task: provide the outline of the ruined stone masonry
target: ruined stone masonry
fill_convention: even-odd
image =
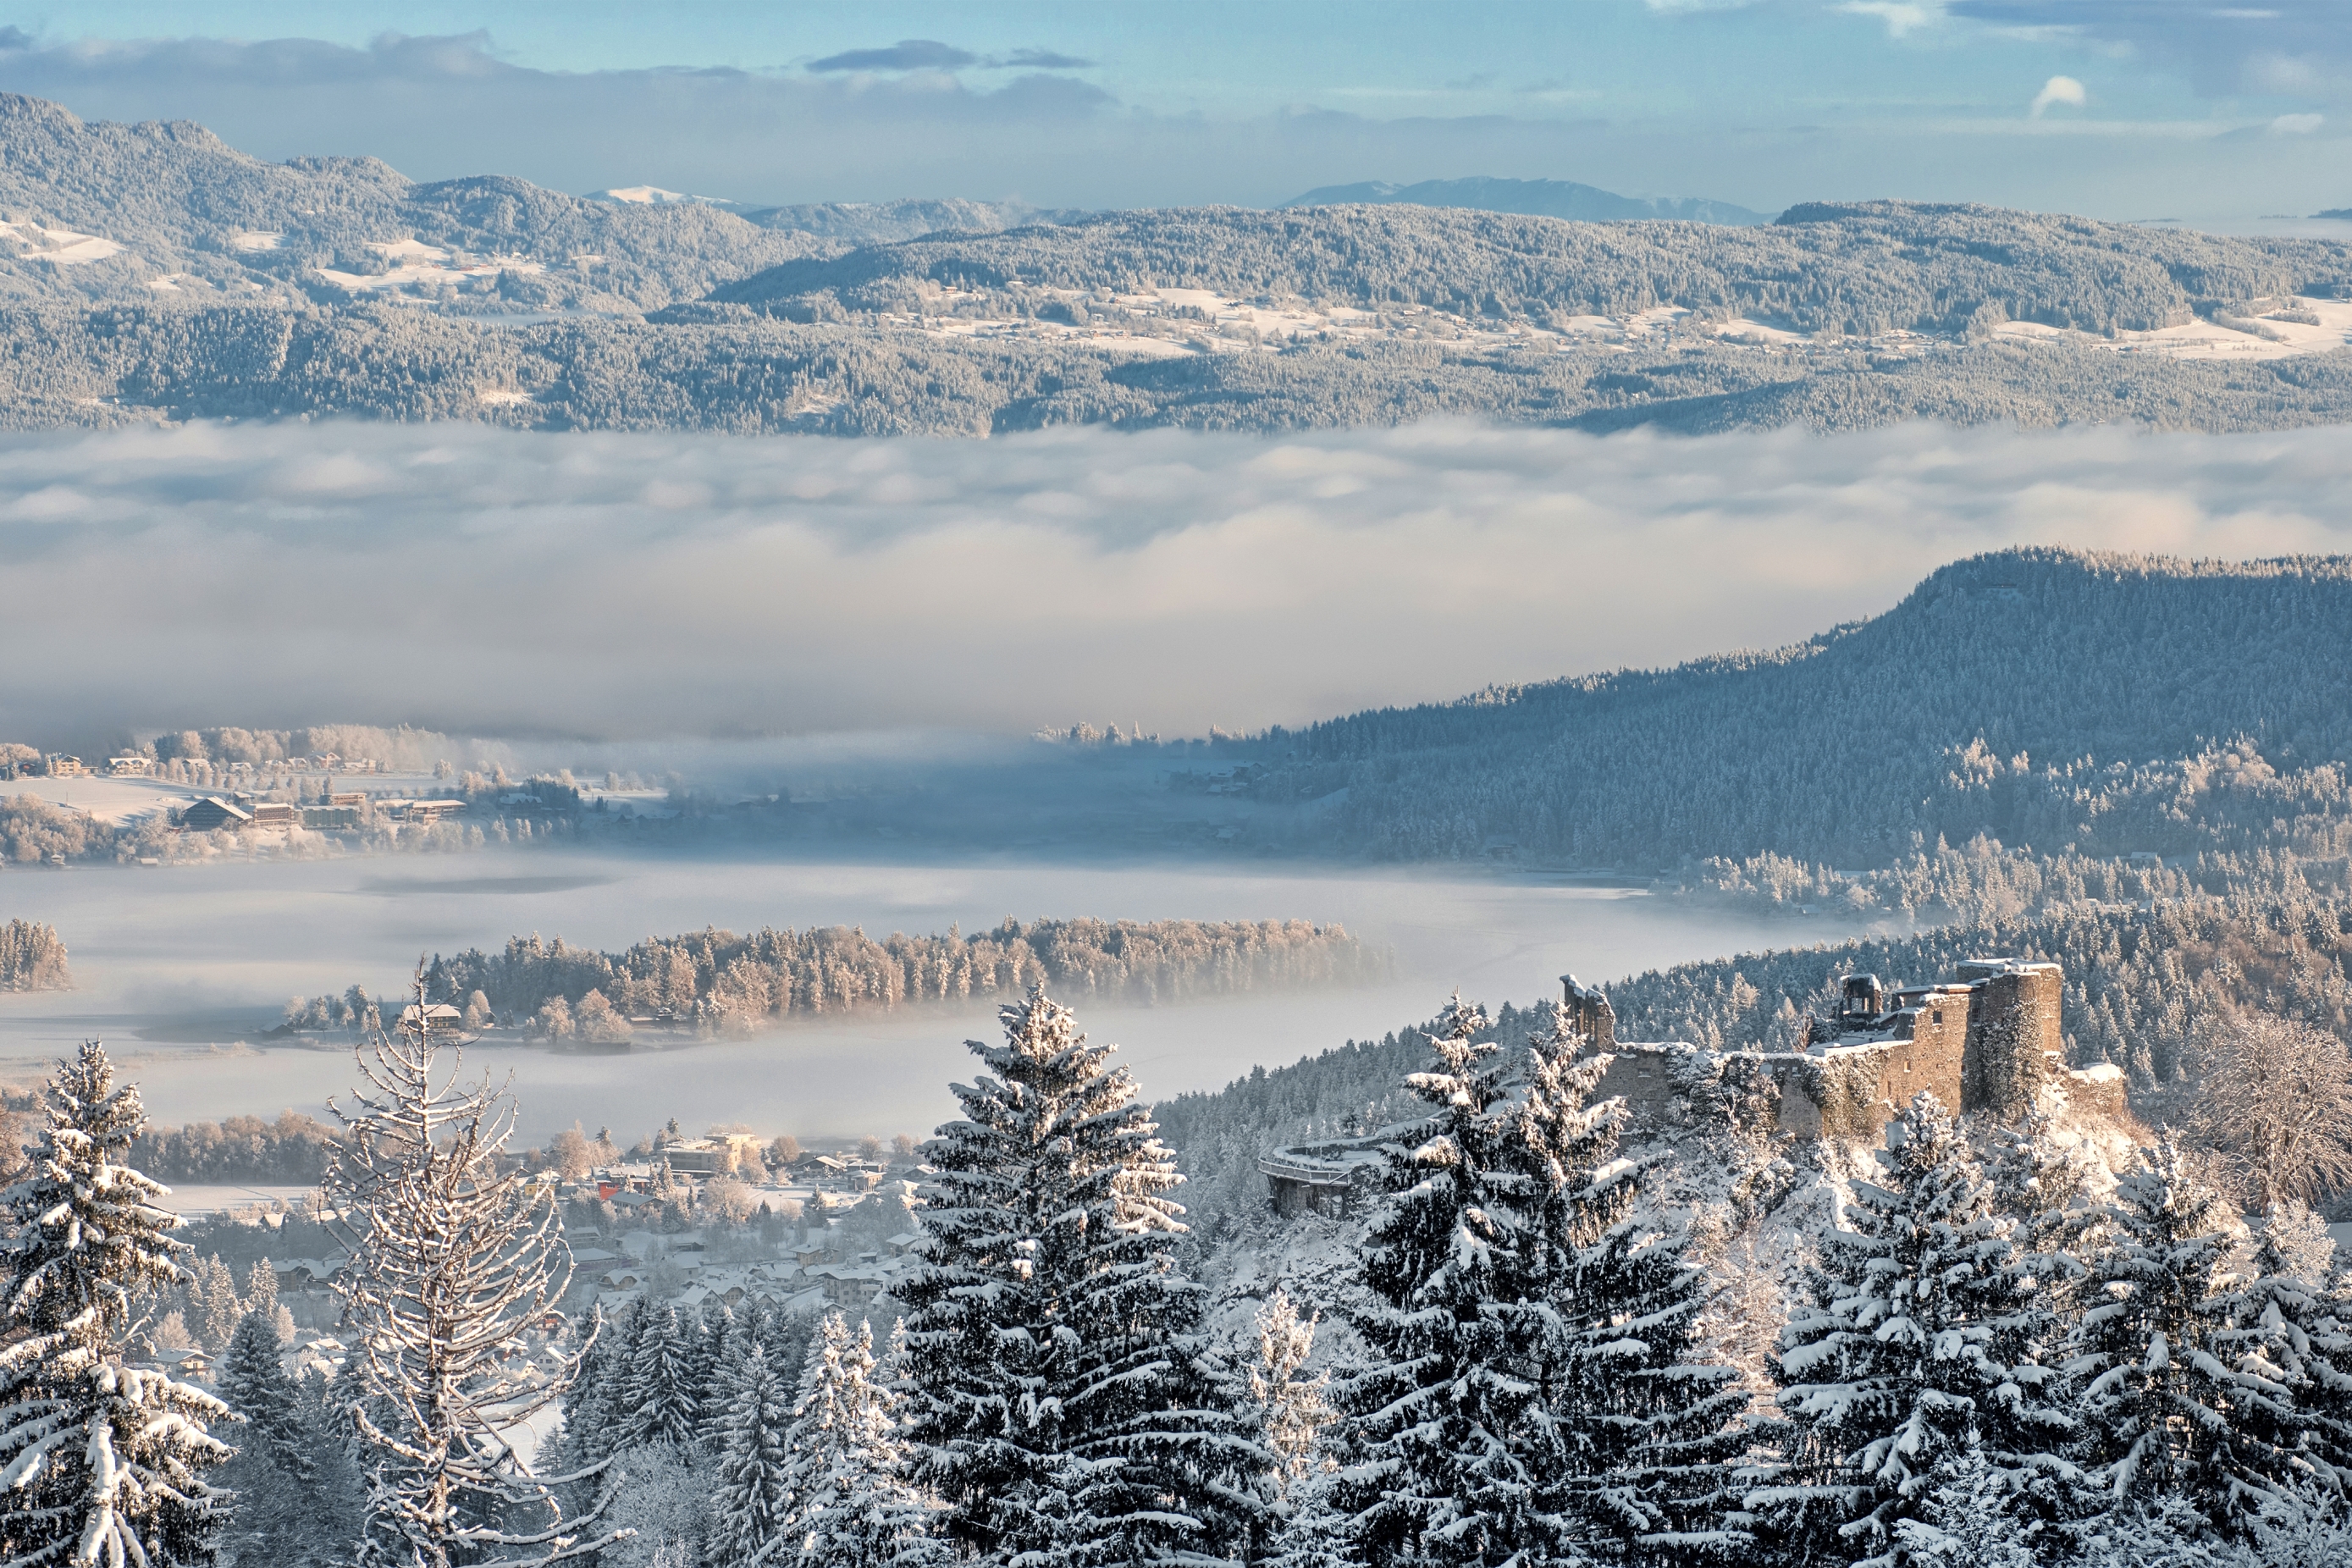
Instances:
[[[1845,976],[1836,1013],[1810,1020],[1805,1050],[1708,1052],[1688,1044],[1618,1042],[1605,997],[1563,975],[1569,1006],[1587,1018],[1588,1052],[1612,1056],[1598,1093],[1624,1096],[1638,1125],[1660,1128],[1688,1120],[1694,1097],[1709,1089],[1769,1105],[1780,1129],[1801,1137],[1871,1141],[1923,1089],[1956,1110],[2007,1120],[2030,1108],[2042,1089],[2057,1080],[2078,1107],[2123,1114],[2122,1075],[2112,1068],[2073,1071],[2063,1067],[2062,972],[2056,964],[1991,958],[1965,961],[1947,982],[1888,990],[1874,974]]]
[[[2030,1108],[2044,1087],[2062,1086],[2074,1107],[2121,1120],[2127,1115],[2122,1072],[2109,1065],[2074,1071],[2063,1067],[2062,973],[2057,964],[1990,958],[1963,962],[1948,982],[1889,990],[1871,973],[1846,976],[1834,1015],[1810,1019],[1806,1048],[1794,1052],[1716,1051],[1680,1042],[1619,1041],[1614,1014],[1604,992],[1563,974],[1564,1000],[1588,1054],[1610,1058],[1595,1097],[1623,1097],[1638,1131],[1656,1133],[1695,1122],[1701,1101],[1738,1100],[1766,1111],[1778,1129],[1801,1138],[1874,1142],[1921,1089],[1958,1111],[2007,1120]],[[1382,1169],[1381,1135],[1277,1150],[1259,1162],[1277,1212],[1342,1217],[1362,1206]]]

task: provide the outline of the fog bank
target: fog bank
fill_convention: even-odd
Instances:
[[[1827,438],[1793,432],[1685,439],[1439,426],[1285,438],[1083,429],[970,443],[513,433],[485,428],[319,424],[13,437],[0,442],[0,557],[13,590],[0,654],[19,675],[0,699],[0,737],[97,742],[130,728],[401,721],[467,734],[629,739],[928,729],[1017,731],[1084,719],[1180,733],[1287,722],[1522,680],[1785,642],[1886,608],[1929,569],[1962,554],[2024,542],[2235,556],[2345,550],[2352,448],[2335,429],[2236,437],[1902,428]]]

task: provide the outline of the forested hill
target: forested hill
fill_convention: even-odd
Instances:
[[[1550,323],[1583,317],[1619,318],[1664,305],[1717,317],[1748,316],[1805,333],[1955,332],[2011,319],[2095,332],[2157,330],[2269,298],[2352,292],[2352,250],[2329,241],[2218,237],[1979,206],[1879,202],[1797,206],[1769,226],[1740,227],[1672,222],[1582,223],[1509,213],[1373,205],[1257,211],[1237,207],[1109,213],[998,234],[945,236],[785,264],[716,290],[711,298],[798,314],[920,311],[943,285],[964,291],[1073,290],[1130,294],[1161,286],[1361,307],[1423,306],[1466,317]]]
[[[954,199],[731,214],[703,202],[623,203],[579,198],[493,173],[424,184],[372,158],[252,159],[191,122],[85,123],[55,103],[0,94],[0,429],[323,415],[493,422],[524,427],[976,436],[1075,423],[1268,431],[1391,425],[1444,416],[1598,429],[1861,428],[1916,417],[2038,427],[2099,421],[2222,431],[2352,422],[2352,248],[2333,242],[2214,237],[1979,207],[1893,203],[1802,205],[1754,227],[1678,221],[1595,222],[1406,203],[1052,215]]]
[[[1315,188],[1283,205],[1287,207],[1379,204],[1486,210],[1590,221],[1663,219],[1747,226],[1769,221],[1768,215],[1714,199],[1681,197],[1630,197],[1578,183],[1549,179],[1470,177],[1427,180],[1402,186],[1378,181]]]
[[[1710,658],[1664,671],[1625,671],[1486,691],[1452,703],[1367,712],[1268,737],[1269,762],[1241,778],[1257,800],[1330,803],[1311,816],[1328,847],[1404,859],[1509,852],[1526,859],[1649,869],[1702,857],[1774,853],[1846,865],[1880,864],[1921,844],[1988,833],[2011,845],[2107,855],[2243,847],[2303,817],[2340,820],[2348,808],[2343,763],[2352,759],[2352,560],[2337,556],[2236,563],[2038,549],[1990,553],[1939,569],[1888,614],[1781,649]]]
[[[246,301],[257,295],[333,299],[385,283],[399,268],[435,258],[448,276],[418,279],[427,288],[456,287],[469,264],[499,258],[483,303],[630,311],[698,297],[718,284],[826,246],[811,235],[761,226],[703,204],[633,205],[591,201],[495,174],[420,184],[374,158],[305,158],[275,164],[243,154],[194,122],[86,123],[56,103],[0,93],[0,209],[10,222],[0,249],[0,300],[72,302],[159,300],[189,307]],[[342,287],[326,282],[328,272],[362,281]]]

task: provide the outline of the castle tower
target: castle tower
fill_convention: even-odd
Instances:
[[[1574,1021],[1574,1026],[1587,1039],[1586,1050],[1591,1052],[1614,1051],[1617,1043],[1613,1008],[1601,988],[1581,985],[1571,973],[1560,976],[1564,990],[1564,1001]]]
[[[1962,1110],[2011,1118],[2030,1107],[2042,1080],[2063,1069],[2063,1039],[2061,1025],[2062,972],[2055,963],[1985,959],[1962,963],[1955,973],[1972,991],[1962,1070]]]

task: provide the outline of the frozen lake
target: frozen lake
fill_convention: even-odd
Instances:
[[[1766,921],[1579,882],[1422,871],[983,863],[939,866],[634,857],[518,849],[456,856],[163,868],[11,868],[0,875],[0,915],[51,922],[68,945],[77,991],[0,997],[0,1075],[24,1082],[82,1037],[103,1037],[142,1085],[152,1114],[166,1123],[292,1108],[314,1111],[352,1076],[344,1051],[253,1044],[289,998],[364,984],[377,995],[395,990],[420,952],[490,948],[531,931],[609,950],[687,929],[860,924],[872,935],[991,927],[1007,915],[1337,921],[1396,954],[1396,978],[1375,987],[1274,992],[1178,1006],[1092,1006],[1080,1018],[1094,1038],[1115,1040],[1149,1096],[1217,1087],[1258,1063],[1276,1064],[1430,1016],[1454,986],[1491,1005],[1552,995],[1561,971],[1601,982],[1694,958],[1852,935],[1829,920]],[[571,1057],[513,1045],[477,1051],[475,1061],[516,1074],[526,1136],[535,1141],[576,1120],[633,1139],[674,1116],[689,1130],[723,1121],[812,1138],[926,1131],[953,1110],[946,1085],[971,1071],[962,1039],[992,1031],[992,1004],[799,1022],[757,1039],[616,1056]]]

